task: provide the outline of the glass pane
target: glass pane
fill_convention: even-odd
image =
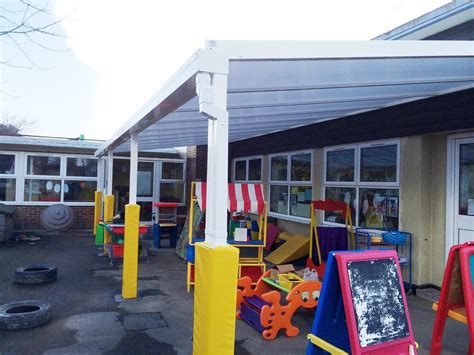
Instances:
[[[331,200],[342,201],[349,204],[351,212],[352,220],[354,224],[355,218],[355,209],[354,202],[356,198],[356,188],[332,187],[325,187],[325,200]],[[325,212],[325,221],[344,224],[345,222],[345,218],[342,212]]]
[[[95,177],[97,177],[97,159],[81,158],[67,158],[67,173],[66,171],[67,176]]]
[[[85,181],[69,180],[65,180],[64,185],[64,202],[94,202],[94,193],[97,187],[97,181]]]
[[[138,162],[137,181],[137,196],[144,197],[153,197],[153,180],[154,162]]]
[[[460,154],[459,177],[459,215],[467,215],[474,216],[474,142],[469,144],[460,144]]]
[[[270,185],[270,211],[283,214],[288,214],[288,186]]]
[[[260,181],[261,179],[261,165],[262,161],[259,157],[259,159],[250,159],[249,162],[249,175],[248,179],[251,181]]]
[[[15,157],[14,155],[6,154],[0,154],[0,174],[14,174],[15,172]]]
[[[397,145],[389,145],[391,146],[386,146],[363,148],[361,150],[361,162],[360,181],[365,182],[396,182],[397,170]]]
[[[152,202],[137,202],[137,203],[140,207],[140,221],[144,221],[147,222],[152,221],[152,211],[153,207],[152,206]]]
[[[310,218],[310,206],[312,198],[312,186],[291,186],[290,203],[290,214],[295,216],[304,217]]]
[[[287,156],[275,156],[271,158],[271,180],[274,181],[287,181]]]
[[[162,179],[173,180],[183,180],[183,163],[179,163],[163,162],[162,165]]]
[[[376,228],[398,229],[399,201],[399,189],[360,189],[359,218],[359,227]]]
[[[326,181],[354,181],[355,149],[347,149],[349,150],[331,151],[327,151],[326,168]]]
[[[245,160],[241,161],[243,160],[239,161],[236,161],[235,164],[235,171],[234,180],[237,181],[241,181],[246,180],[246,162]]]
[[[311,181],[311,154],[307,153],[305,154],[291,155],[291,181]]]
[[[0,201],[15,201],[16,181],[16,179],[4,179],[0,178]]]
[[[60,175],[60,157],[32,156],[28,156],[27,165],[27,171],[29,175]]]
[[[59,202],[61,195],[61,180],[37,180],[25,179],[24,201],[39,202]]]
[[[183,197],[184,195],[184,184],[182,183],[163,183],[163,181],[160,185],[160,202],[176,202],[183,203],[184,201]]]

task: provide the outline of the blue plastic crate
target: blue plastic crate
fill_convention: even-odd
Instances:
[[[382,238],[383,238],[384,242],[397,245],[402,245],[406,243],[408,236],[408,234],[403,232],[395,231],[391,231],[389,232],[385,232],[381,234]]]

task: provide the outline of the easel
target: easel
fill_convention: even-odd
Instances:
[[[325,271],[325,265],[323,262],[321,254],[319,237],[317,230],[318,224],[316,211],[333,212],[340,212],[344,215],[345,225],[348,232],[348,236],[350,235],[348,242],[349,249],[353,249],[355,246],[355,242],[354,229],[352,223],[352,219],[349,205],[342,201],[328,200],[311,201],[311,207],[310,242],[309,257],[307,261],[307,267],[311,269],[316,269],[319,275],[323,276]],[[315,265],[313,261],[313,248],[316,248],[318,259],[318,266]],[[316,246],[312,246],[314,242]]]
[[[416,354],[417,345],[414,340],[413,333],[396,252],[391,250],[370,250],[351,252],[329,252],[325,277],[323,281],[319,302],[311,332],[308,336],[309,341],[306,355],[333,354]],[[382,307],[385,312],[379,312]]]
[[[436,312],[435,322],[433,332],[431,347],[431,354],[441,354],[442,343],[442,339],[447,317],[468,325],[468,332],[470,336],[469,349],[468,354],[474,354],[474,241],[452,247],[449,252],[446,269],[443,280],[439,302],[433,304],[433,308]]]

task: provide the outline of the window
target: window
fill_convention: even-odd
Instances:
[[[0,202],[15,201],[16,199],[16,167],[15,169],[16,155],[14,154],[0,153]]]
[[[248,158],[241,158],[234,160],[234,182],[260,182],[262,179],[262,157],[250,157]]]
[[[184,169],[184,163],[180,162],[162,162],[162,166],[160,186],[160,202],[172,202],[185,203],[185,187],[184,178],[185,174]]]
[[[27,161],[27,174],[30,175],[55,176],[60,176],[60,157],[54,156],[28,156]]]
[[[270,157],[270,212],[282,215],[286,215],[306,218],[310,218],[310,205],[312,198],[312,179],[311,175],[312,165],[312,155],[309,151],[299,153],[279,154]]]
[[[97,188],[97,159],[93,158],[76,156],[75,157],[59,155],[60,156],[49,156],[37,154],[26,154],[26,173],[23,185],[23,200],[26,202],[62,202],[71,203],[90,204],[94,202],[94,192]]]
[[[362,227],[398,229],[399,191],[399,140],[381,143],[361,144],[348,147],[325,149],[325,174],[324,193],[325,199],[330,199],[343,201],[349,204],[354,225]],[[341,213],[325,212],[325,221],[336,223],[345,223]]]
[[[97,159],[83,158],[67,158],[67,170],[66,175],[69,176],[93,177],[97,177],[97,173],[98,161]]]

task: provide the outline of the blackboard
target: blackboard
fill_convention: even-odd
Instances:
[[[357,261],[347,262],[347,268],[359,338],[359,343],[362,348],[398,339],[404,338],[410,335],[407,317],[405,310],[402,291],[395,261],[393,258]]]

